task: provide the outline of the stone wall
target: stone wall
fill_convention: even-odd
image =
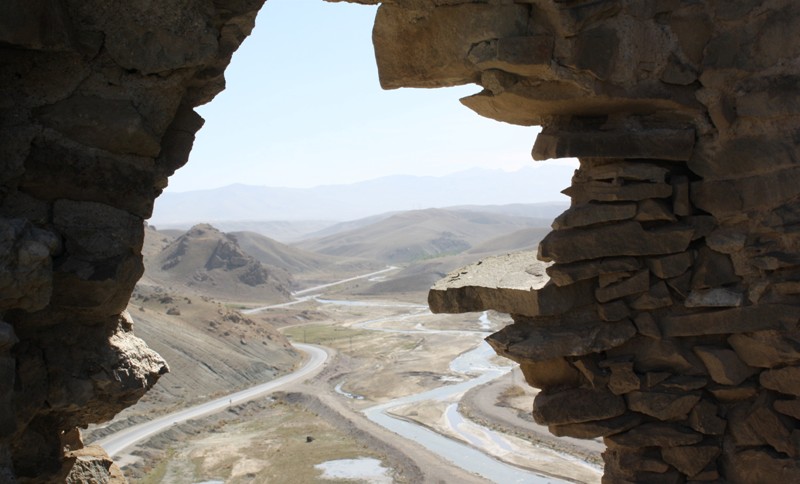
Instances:
[[[494,259],[452,274],[433,288],[428,299],[433,311],[454,312],[494,309],[512,313],[515,323],[487,339],[498,353],[520,363],[529,383],[542,389],[534,402],[533,417],[556,434],[585,438],[603,437],[606,444],[604,482],[657,482],[718,481],[763,483],[800,481],[800,202],[800,106],[797,95],[800,77],[800,5],[791,1],[537,1],[455,5],[415,13],[399,5],[383,7],[376,26],[376,41],[405,45],[405,34],[422,50],[421,35],[448,43],[433,53],[403,58],[399,48],[386,47],[385,86],[480,82],[485,91],[462,101],[482,115],[517,124],[542,124],[544,128],[533,148],[534,160],[578,156],[581,164],[565,192],[573,202],[540,245],[538,259],[549,263],[547,283],[532,276],[543,269],[532,257],[514,262]],[[434,79],[413,63],[429,55],[449,57],[435,63],[451,69]],[[477,21],[485,30],[473,38]]]
[[[195,134],[203,121],[191,108],[207,102],[224,87],[223,71],[233,52],[250,32],[262,0],[171,0],[152,2],[81,0],[5,0],[0,7],[0,273],[0,482],[14,482],[16,478],[35,478],[82,482],[111,480],[115,472],[109,460],[93,449],[84,449],[74,428],[106,420],[138,400],[168,368],[164,360],[133,335],[131,319],[124,311],[133,288],[142,273],[143,220],[150,216],[155,198],[167,184],[167,177],[186,162]]]
[[[499,352],[521,362],[530,383],[543,388],[533,415],[561,435],[605,436],[607,482],[709,480],[754,482],[799,481],[798,446],[800,333],[798,329],[800,221],[798,148],[799,5],[790,0],[388,0],[379,8],[373,37],[383,87],[441,87],[475,82],[484,90],[462,102],[481,115],[516,124],[545,126],[533,150],[535,159],[577,155],[582,163],[568,192],[574,202],[541,246],[540,258],[551,261],[549,282],[537,288],[497,285],[487,294],[482,285],[432,291],[433,309],[472,310],[495,306],[515,314],[515,324],[489,339]],[[82,447],[73,428],[105,419],[137,400],[167,366],[134,336],[124,306],[141,271],[142,223],[168,178],[186,160],[201,119],[191,108],[209,101],[224,85],[222,74],[233,52],[251,29],[262,0],[168,0],[153,2],[82,0],[6,0],[0,9],[0,313],[0,481],[67,473],[112,477],[109,462]]]

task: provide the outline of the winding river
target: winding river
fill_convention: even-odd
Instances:
[[[512,447],[501,434],[469,422],[469,426],[477,430],[483,438],[476,438],[476,432],[460,432],[467,422],[457,409],[457,403],[449,404],[446,416],[450,427],[458,432],[471,446],[440,434],[420,424],[391,415],[390,410],[409,404],[430,401],[456,401],[468,390],[493,380],[511,371],[512,366],[499,366],[490,361],[495,353],[487,343],[482,342],[479,346],[456,357],[450,364],[450,370],[461,375],[466,379],[458,383],[450,384],[420,393],[403,397],[367,408],[363,412],[368,419],[407,439],[417,442],[433,453],[461,468],[496,483],[562,483],[569,482],[508,464],[489,455],[481,450],[492,445],[510,451]],[[430,314],[425,306],[392,304],[391,307],[401,307],[408,310],[407,314],[382,318],[358,323],[354,327],[378,331],[412,334],[425,333],[429,334],[438,333],[485,334],[491,325],[486,312],[481,315],[479,321],[481,331],[469,331],[428,329],[419,323],[412,329],[374,327],[379,323],[407,320]],[[314,298],[323,304],[390,306],[384,303],[353,301],[339,301]],[[337,387],[336,392],[350,398],[364,398],[343,392],[341,382]]]

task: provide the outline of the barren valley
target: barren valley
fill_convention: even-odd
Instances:
[[[481,339],[511,321],[507,316],[491,312],[460,315],[432,315],[425,302],[429,285],[453,269],[495,252],[535,248],[535,236],[547,232],[539,219],[513,215],[487,217],[478,210],[417,211],[390,215],[365,226],[345,225],[341,231],[287,245],[252,232],[226,234],[209,225],[199,225],[186,232],[147,230],[145,253],[147,272],[128,305],[137,333],[168,360],[171,370],[138,404],[122,412],[111,423],[85,431],[85,440],[98,440],[138,423],[289,374],[303,365],[303,354],[290,343],[307,343],[326,349],[328,357],[322,368],[267,395],[250,401],[231,401],[224,410],[204,418],[180,422],[119,452],[117,458],[131,482],[207,483],[266,482],[566,482],[600,482],[600,443],[558,440],[532,422],[530,411],[534,394],[511,362],[496,356]]]

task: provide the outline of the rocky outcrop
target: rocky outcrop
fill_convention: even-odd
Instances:
[[[250,31],[263,0],[198,2],[194,0],[155,2],[11,0],[0,7],[0,244],[0,482],[13,482],[18,478],[52,479],[79,482],[121,479],[97,449],[81,450],[80,439],[64,440],[75,428],[106,420],[141,397],[167,369],[166,363],[133,335],[131,319],[123,311],[142,270],[143,220],[150,216],[155,198],[167,184],[167,177],[186,162],[195,134],[203,121],[191,108],[209,101],[224,87],[223,71],[235,49]]]
[[[426,9],[406,1],[380,7],[375,35],[384,86],[480,83],[485,90],[462,101],[480,114],[511,123],[544,125],[532,151],[533,158],[578,157],[581,163],[565,193],[572,199],[572,207],[554,222],[552,231],[539,245],[538,260],[548,263],[549,282],[529,276],[545,267],[530,254],[510,263],[491,259],[452,274],[433,287],[428,298],[433,311],[452,312],[496,309],[511,313],[516,323],[487,338],[497,352],[520,363],[528,382],[543,389],[534,402],[533,417],[557,434],[584,438],[605,437],[605,482],[676,482],[693,481],[772,482],[800,480],[799,424],[794,381],[800,362],[800,264],[797,228],[800,205],[797,92],[800,87],[800,43],[781,34],[800,26],[800,7],[789,1],[684,2],[586,1],[538,1],[498,5],[470,3]],[[419,56],[398,46],[408,43],[427,53]],[[427,71],[421,64],[435,59],[436,67]]]

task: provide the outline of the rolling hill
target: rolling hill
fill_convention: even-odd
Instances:
[[[549,222],[539,219],[467,210],[428,209],[397,213],[374,223],[354,229],[319,238],[302,241],[294,245],[306,250],[329,255],[367,258],[388,263],[410,263],[465,252],[491,239],[526,228],[541,227]]]
[[[240,248],[235,237],[223,233],[208,224],[202,224],[194,227],[182,235],[171,240],[151,229],[146,232],[146,239],[155,237],[167,244],[156,254],[145,254],[146,277],[166,286],[184,287],[192,292],[206,296],[242,302],[249,301],[261,303],[289,301],[293,279],[285,269],[263,264]],[[147,251],[155,251],[159,244],[147,242]]]

